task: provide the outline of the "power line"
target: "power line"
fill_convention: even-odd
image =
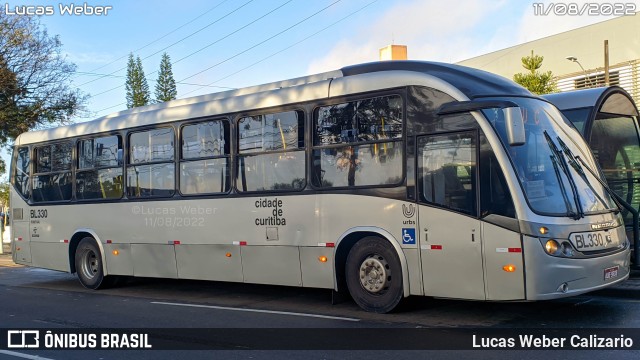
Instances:
[[[223,1],[209,9],[203,13],[189,21],[185,23],[153,41],[133,51],[133,52],[137,52],[146,48],[149,46],[154,44],[172,34],[184,27],[192,23],[220,6],[230,0],[223,0]],[[108,66],[114,63],[127,57],[129,55],[126,54],[108,63],[91,70],[88,72],[94,72],[98,70]]]
[[[283,7],[294,0],[290,0],[277,7],[243,26],[219,39],[193,52],[173,62],[175,64],[195,54],[200,52],[205,49],[210,47],[217,43],[242,30],[274,12],[279,9]]]
[[[336,1],[313,14],[302,20],[282,31],[246,49],[241,52],[234,55],[206,69],[192,75],[181,80],[181,82],[185,80],[193,77],[197,75],[232,59],[243,54],[252,49],[288,31],[313,17],[331,7],[342,0],[336,0]],[[91,97],[96,97],[120,88],[125,87],[124,83],[123,85],[117,86],[94,95]],[[158,72],[156,70],[148,75],[152,75]]]
[[[212,22],[205,26],[186,36],[166,47],[154,53],[143,58],[142,60],[148,59],[148,58],[177,44],[189,38],[198,33],[211,26],[234,13],[247,5],[256,0],[250,0],[235,9]],[[101,79],[105,77],[99,77],[101,78],[94,79],[77,86],[83,86]],[[108,74],[111,75],[126,69],[128,67],[126,66],[118,69]]]
[[[75,72],[81,75],[94,76],[98,76],[116,78],[126,78],[126,76],[122,75],[104,74],[100,73],[86,72]],[[220,86],[212,86],[208,85],[198,84],[183,82],[176,82],[176,84],[205,87],[212,87],[224,89],[236,89],[236,88]],[[152,79],[148,81],[157,82],[157,80],[156,80]]]
[[[228,78],[239,73],[248,69],[273,57],[293,47],[298,45],[303,42],[319,34],[343,21],[352,16],[362,11],[377,2],[379,0],[375,0],[354,11],[340,19],[308,36],[301,40],[270,55],[254,63],[222,78],[218,79],[211,83],[206,86],[208,86]],[[124,102],[119,104],[108,107],[100,110],[95,113],[98,113],[119,106],[126,104]],[[183,95],[189,94],[199,90],[205,86],[200,86],[199,88],[185,93]]]
[[[315,16],[336,4],[342,0],[337,0],[332,3],[324,8],[320,10],[300,21],[291,26],[268,38],[246,49],[241,52],[234,55],[205,69],[189,76],[179,81],[183,81],[193,77],[209,70],[228,61],[253,49],[258,46],[263,44],[276,37],[288,31]]]
[[[329,25],[314,33],[297,42],[274,53],[237,71],[226,76],[216,80],[207,85],[211,85],[228,78],[248,69],[273,57],[301,43],[330,28],[352,16],[358,13],[373,4],[379,0],[374,0],[364,6]],[[204,88],[203,86],[182,94],[183,96],[194,92]]]

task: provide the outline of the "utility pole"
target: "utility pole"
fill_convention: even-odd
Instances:
[[[605,86],[609,86],[610,84],[609,71],[609,47],[608,40],[604,40],[604,72],[605,80],[604,78]]]

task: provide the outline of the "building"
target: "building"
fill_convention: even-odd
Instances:
[[[609,56],[609,84],[620,86],[630,93],[636,103],[640,105],[640,16],[622,16],[613,19],[528,42],[490,53],[462,61],[458,64],[488,71],[512,79],[514,74],[527,71],[521,66],[521,58],[530,55],[532,50],[538,55],[544,56],[544,60],[541,71],[552,71],[556,77],[559,90],[564,91],[601,86],[605,85],[605,59],[604,42],[608,40]]]

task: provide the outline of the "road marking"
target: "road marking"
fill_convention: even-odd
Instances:
[[[17,352],[5,350],[0,350],[0,354],[3,354],[17,357],[22,358],[34,360],[53,360],[53,359],[42,357],[41,356],[25,354]]]
[[[592,302],[595,299],[591,298],[584,301],[580,302],[574,304],[574,306],[578,306]]]
[[[237,311],[262,313],[273,314],[286,315],[318,318],[338,320],[358,322],[361,319],[352,318],[331,316],[314,314],[291,312],[280,311],[264,310],[244,308],[227,307],[219,306],[207,305],[189,304],[181,303],[159,302],[150,302],[153,304],[191,307],[206,308],[221,310]]]

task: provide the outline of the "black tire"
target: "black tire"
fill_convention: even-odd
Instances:
[[[391,311],[399,304],[403,297],[403,285],[401,264],[395,251],[389,242],[378,237],[366,237],[357,242],[350,251],[347,258],[345,272],[347,286],[352,297],[357,304],[366,311],[378,313],[387,313]]]
[[[75,253],[75,265],[77,276],[81,284],[86,288],[95,290],[105,288],[111,286],[117,281],[117,277],[110,276],[106,277],[104,276],[102,256],[95,239],[91,237],[85,237],[79,243]]]

